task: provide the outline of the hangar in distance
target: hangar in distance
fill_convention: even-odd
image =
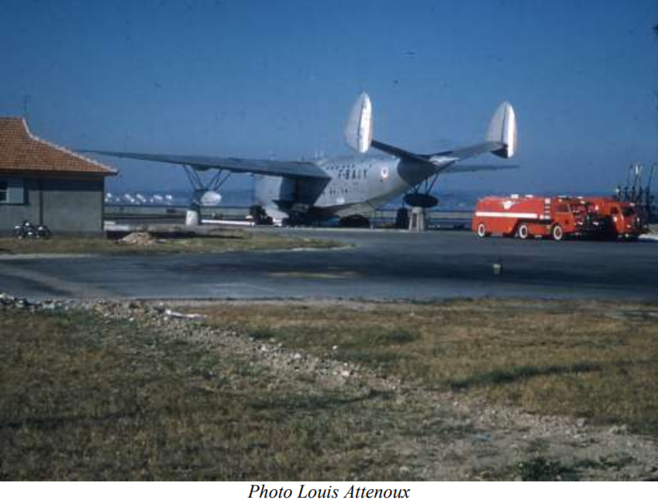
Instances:
[[[259,206],[277,223],[306,223],[369,213],[396,197],[406,193],[407,204],[427,207],[437,203],[430,193],[439,175],[445,174],[516,168],[503,165],[458,165],[462,161],[488,152],[503,158],[512,158],[517,148],[517,128],[514,108],[504,101],[494,113],[484,141],[473,145],[430,154],[418,154],[373,139],[373,117],[372,104],[368,95],[363,93],[356,100],[349,116],[345,130],[345,139],[356,154],[344,157],[326,158],[314,161],[290,161],[223,157],[105,151],[85,151],[115,157],[183,165],[200,201],[206,195],[215,193],[231,173],[255,174],[255,204]],[[215,170],[210,182],[204,182],[200,172]],[[365,155],[372,148],[385,152],[386,156]]]

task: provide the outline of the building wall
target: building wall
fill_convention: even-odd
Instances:
[[[8,203],[0,203],[0,233],[6,233],[11,231],[15,225],[27,219],[34,224],[46,224],[54,234],[100,234],[103,230],[103,208],[104,178],[86,180],[59,178],[23,178],[24,192],[23,203],[16,202],[16,192]],[[9,177],[0,175],[0,180],[12,179],[12,183],[15,187],[17,177]]]

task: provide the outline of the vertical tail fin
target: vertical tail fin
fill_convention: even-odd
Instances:
[[[373,129],[372,106],[369,96],[365,93],[359,95],[353,106],[345,128],[345,138],[350,148],[360,153],[366,153],[370,147],[373,136]]]
[[[516,119],[514,110],[510,103],[504,101],[496,110],[490,123],[486,138],[487,142],[499,142],[504,144],[504,148],[492,153],[496,155],[505,158],[509,158],[514,155],[518,147],[518,137]]]

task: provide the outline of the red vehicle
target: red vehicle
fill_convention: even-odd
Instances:
[[[588,236],[603,238],[616,238],[620,237],[635,239],[646,230],[632,203],[621,202],[612,198],[556,197],[541,197],[513,195],[509,197],[487,197],[479,200],[472,222],[472,230],[482,237],[497,233],[507,236],[518,236],[521,240],[533,237],[550,237],[558,241],[567,236],[583,237]]]
[[[614,198],[596,197],[583,198],[590,204],[590,209],[600,217],[606,220],[608,225],[607,230],[608,236],[616,238],[635,239],[639,236],[648,232],[648,225],[646,220],[639,213],[635,203],[624,201],[620,201]]]

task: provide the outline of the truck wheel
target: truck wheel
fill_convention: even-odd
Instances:
[[[551,233],[552,238],[556,241],[561,241],[564,237],[563,229],[562,228],[559,224],[557,224],[552,228]]]
[[[482,238],[487,236],[490,234],[488,233],[487,233],[485,224],[484,223],[480,223],[477,227],[477,235]]]
[[[517,233],[519,238],[523,240],[525,240],[529,238],[529,229],[527,225],[525,224],[521,224],[518,228]]]

